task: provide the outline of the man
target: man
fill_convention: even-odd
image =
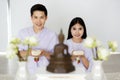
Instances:
[[[49,31],[44,25],[47,19],[47,10],[45,6],[41,4],[37,4],[33,6],[32,5],[31,12],[31,18],[33,25],[32,27],[28,27],[24,29],[20,30],[19,35],[18,33],[18,37],[22,40],[23,40],[27,37],[34,36],[36,37],[38,41],[38,45],[34,47],[32,47],[32,49],[30,53],[31,53],[32,53],[33,50],[40,50],[41,52],[41,54],[39,55],[37,55],[38,58],[39,56],[39,60],[37,63],[34,59],[36,56],[31,55],[33,54],[29,54],[28,61],[27,59],[28,63],[28,69],[30,73],[35,73],[37,68],[38,67],[42,66],[46,67],[49,63],[50,55],[53,53],[54,47],[58,42],[58,39],[56,34],[54,33],[56,32]],[[20,54],[23,55],[27,53],[27,51],[25,51],[29,48],[26,46],[20,45],[19,48]]]

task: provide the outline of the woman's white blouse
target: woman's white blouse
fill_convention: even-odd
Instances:
[[[84,51],[84,54],[87,59],[88,59],[89,63],[89,68],[87,69],[85,68],[82,62],[78,63],[75,61],[73,61],[73,65],[77,68],[80,67],[84,70],[82,71],[89,72],[90,72],[92,68],[93,62],[93,56],[92,58],[93,54],[92,56],[92,50],[90,48],[86,48],[83,43],[84,43],[84,39],[81,43],[76,43],[71,40],[73,39],[69,39],[65,41],[65,44],[68,45],[68,50],[69,54],[72,54],[73,51],[79,51],[77,50]]]

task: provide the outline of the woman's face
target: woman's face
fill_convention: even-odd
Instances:
[[[82,35],[83,37],[84,30],[83,26],[82,26],[78,23],[74,25],[73,25],[71,29],[71,33],[74,39],[81,39]]]

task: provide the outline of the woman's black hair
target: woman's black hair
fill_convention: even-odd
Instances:
[[[82,18],[78,17],[75,17],[75,19],[74,17],[70,23],[68,31],[68,35],[67,39],[69,39],[73,37],[71,33],[71,30],[72,26],[73,26],[78,23],[79,24],[82,26],[83,26],[84,32],[82,38],[83,39],[85,39],[87,37],[87,33],[85,24]]]

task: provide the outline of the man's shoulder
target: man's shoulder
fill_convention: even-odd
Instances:
[[[32,29],[32,27],[27,27],[20,29],[20,31],[24,31]]]
[[[25,32],[32,29],[32,27],[28,27],[20,29],[20,32]]]
[[[45,28],[46,33],[49,35],[56,35],[56,32],[53,31],[47,28]]]

